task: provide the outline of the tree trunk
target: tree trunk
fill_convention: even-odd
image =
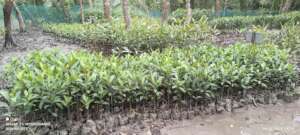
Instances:
[[[64,15],[65,19],[66,22],[70,22],[71,20],[67,5],[65,5],[65,0],[60,0],[60,4],[63,10]]]
[[[191,8],[194,9],[195,7],[195,0],[191,0],[190,4],[191,2]]]
[[[292,5],[293,1],[294,0],[286,0],[285,3],[284,2],[282,9],[281,7],[281,12],[288,12]]]
[[[247,9],[247,5],[246,7],[247,3],[243,0],[239,0],[240,10],[241,11],[246,11]]]
[[[4,48],[7,48],[9,46],[16,46],[15,42],[14,41],[11,33],[12,29],[11,22],[11,15],[13,7],[13,1],[11,0],[5,0],[4,6],[3,7],[4,19],[5,33],[5,37]]]
[[[20,33],[25,32],[25,25],[23,17],[21,12],[17,6],[15,2],[13,2],[13,4],[16,14],[19,25],[19,31],[22,32]]]
[[[104,18],[110,21],[112,19],[110,11],[110,0],[103,0],[103,4],[104,8],[103,6],[104,12]]]
[[[80,0],[73,0],[74,4],[78,5],[79,3],[80,5]]]
[[[148,16],[150,12],[149,13],[149,9],[147,5],[144,0],[138,0],[138,4],[142,7],[141,8],[145,9],[144,10],[147,14]]]
[[[168,17],[170,6],[169,0],[162,0],[162,13],[161,22],[164,23],[168,20]]]
[[[192,18],[192,10],[190,0],[186,0],[186,5],[187,13],[186,17],[185,24],[189,24],[191,22]]]
[[[219,15],[220,17],[222,8],[221,1],[222,0],[215,0],[216,4],[215,2],[215,12],[218,17]]]
[[[224,0],[224,6],[223,11],[224,9],[224,14],[222,15],[226,16],[228,5],[228,0]]]
[[[128,1],[129,0],[122,0],[122,4],[123,14],[125,22],[125,26],[126,30],[130,29],[131,23],[131,19],[129,14]]]
[[[83,0],[79,0],[80,8],[80,17],[81,21],[80,19],[81,23],[84,23],[84,18],[83,5]]]
[[[92,0],[88,0],[89,6],[91,10],[93,7],[93,1]]]

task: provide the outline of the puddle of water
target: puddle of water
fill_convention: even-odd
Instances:
[[[295,116],[294,120],[295,122],[300,124],[300,114],[299,114]]]

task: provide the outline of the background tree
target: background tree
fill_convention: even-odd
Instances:
[[[19,24],[19,31],[22,32],[20,33],[25,32],[25,25],[24,20],[22,14],[15,1],[14,0],[13,4],[16,14],[17,19]]]
[[[92,9],[93,9],[94,5],[93,0],[88,0],[89,8]]]
[[[192,14],[191,1],[190,0],[186,0],[186,5],[187,13],[186,17],[185,24],[189,24],[191,22],[192,18]]]
[[[169,11],[170,9],[170,5],[169,0],[162,0],[162,11],[161,22],[164,23],[168,20]]]
[[[5,33],[5,37],[4,48],[7,48],[9,46],[16,46],[16,44],[13,39],[12,34],[12,28],[11,15],[14,5],[14,1],[12,0],[7,0],[3,1],[5,2],[3,7],[4,19]]]
[[[215,12],[218,17],[219,15],[220,17],[222,8],[221,1],[222,0],[215,0]]]
[[[130,29],[131,23],[131,19],[129,13],[128,0],[122,0],[122,7],[123,13],[125,24],[125,26],[126,30]]]
[[[293,1],[294,0],[286,0],[283,5],[281,9],[281,12],[285,12],[289,11],[292,5]]]
[[[238,8],[242,11],[248,10],[247,9],[247,2],[244,1],[246,0],[239,0],[239,4],[240,8]]]
[[[83,4],[83,0],[79,0],[80,8],[80,15],[81,23],[84,23],[84,17]]]
[[[103,4],[104,14],[104,18],[108,20],[111,20],[112,19],[110,9],[111,8],[110,5],[110,0],[103,0]]]
[[[71,21],[71,17],[68,7],[68,3],[64,0],[58,0],[60,1],[60,5],[63,11],[63,12],[65,19],[66,22],[70,22]]]

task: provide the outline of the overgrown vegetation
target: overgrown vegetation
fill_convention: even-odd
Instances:
[[[285,24],[279,32],[270,33],[269,36],[269,42],[273,43],[277,45],[281,48],[283,49],[287,49],[289,50],[291,54],[299,55],[300,47],[300,33],[299,28],[300,30],[300,25],[287,24],[286,26]]]
[[[92,10],[88,10],[84,12],[85,20],[102,20],[104,19],[103,14],[103,12],[97,8],[97,9]],[[133,17],[147,17],[150,16],[146,13],[142,11],[138,8],[134,6],[131,6],[130,9],[131,9],[130,11],[130,15]],[[122,16],[122,10],[120,6],[116,6],[118,7],[114,7],[114,9],[112,11],[112,16],[115,18],[121,18]],[[77,16],[79,16],[78,13]]]
[[[216,15],[209,10],[203,9],[194,9],[192,13],[192,16],[194,20],[198,20],[202,17],[205,16],[209,18],[211,18],[211,17]],[[172,11],[171,18],[176,19],[184,19],[186,18],[187,10],[185,9],[177,9],[177,10],[173,12]]]
[[[288,23],[289,24],[296,24],[300,22],[300,12],[294,11],[296,12],[292,12],[284,14],[275,15],[253,16],[243,16],[225,17],[217,18],[210,21],[210,24],[218,29],[234,29],[245,28],[250,27],[254,25],[267,26],[268,24],[269,28],[281,28],[281,26]]]
[[[246,93],[274,92],[278,90],[285,92],[290,92],[297,78],[294,66],[288,63],[288,53],[271,45],[252,46],[248,45],[238,44],[227,48],[221,48],[210,46],[201,46],[196,48],[174,49],[167,49],[161,53],[155,51],[149,54],[143,54],[139,56],[135,56],[127,55],[121,58],[115,56],[105,57],[100,54],[91,54],[87,52],[75,52],[66,55],[55,51],[49,52],[34,52],[24,60],[20,60],[16,59],[6,66],[6,74],[7,80],[12,84],[6,96],[11,106],[20,111],[30,113],[46,112],[55,116],[65,116],[67,110],[89,110],[96,107],[108,110],[114,107],[124,107],[128,109],[138,105],[146,106],[153,105],[157,107],[164,104],[199,103],[205,101],[210,101],[219,97],[242,97]]]
[[[225,17],[240,16],[255,16],[270,15],[274,15],[279,14],[279,13],[275,11],[263,10],[249,10],[245,11],[237,10],[227,10],[222,12],[224,12],[224,13],[220,15]],[[204,9],[193,9],[193,11],[192,15],[194,20],[198,20],[202,17],[205,16],[209,18],[210,19],[218,18],[220,16],[216,16],[216,14],[214,10]],[[171,17],[171,18],[176,19],[183,19],[185,18],[187,14],[187,10],[183,8],[180,8],[172,12]]]

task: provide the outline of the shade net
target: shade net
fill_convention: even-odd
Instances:
[[[26,24],[30,23],[35,24],[40,24],[45,22],[50,23],[76,23],[80,22],[80,8],[79,3],[74,3],[73,0],[66,1],[64,4],[51,1],[51,0],[41,4],[18,3],[17,2],[17,6],[21,12],[23,17]],[[209,14],[210,18],[229,16],[245,16],[268,15],[274,15],[279,13],[276,11],[270,11],[252,10],[242,11],[238,10],[226,9],[222,10],[220,14],[219,13],[217,17],[213,9],[214,8],[208,9],[197,9],[197,8],[193,10],[205,10]],[[155,3],[158,5],[150,7],[145,5],[145,3],[141,3],[130,3],[129,6],[131,16],[138,16],[145,17],[158,18],[161,16],[160,3]],[[88,0],[84,0],[84,5],[83,9],[86,22],[87,21],[97,20],[103,18],[103,9],[102,0],[93,0],[93,6],[89,5]],[[122,7],[120,0],[111,0],[111,11],[114,18],[122,16]],[[13,11],[13,18],[12,20],[13,24],[13,28],[17,28],[18,23],[16,17],[15,11]],[[3,12],[0,12],[0,28],[3,27]],[[3,8],[3,2],[1,6]]]

